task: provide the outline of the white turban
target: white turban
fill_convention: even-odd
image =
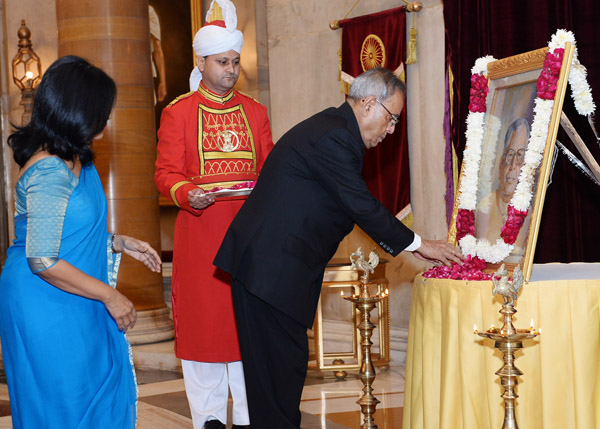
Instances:
[[[206,15],[207,21],[211,15],[215,1],[216,1],[221,8],[225,23],[225,28],[221,26],[209,23],[205,24],[196,34],[193,41],[193,47],[195,55],[204,57],[233,50],[238,53],[241,53],[243,42],[243,34],[237,28],[237,19],[235,6],[230,0],[213,0],[210,8]],[[203,76],[197,66],[194,68],[190,76],[190,90],[196,91]]]

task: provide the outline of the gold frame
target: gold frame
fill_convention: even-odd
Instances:
[[[533,258],[541,220],[541,215],[550,172],[551,160],[555,145],[568,78],[574,50],[570,43],[566,43],[564,54],[547,135],[543,159],[540,165],[536,191],[533,200],[530,224],[527,239],[524,256],[521,263],[525,281],[529,281],[533,262]],[[488,78],[490,91],[492,95],[495,80],[509,78],[537,70],[542,70],[545,57],[550,48],[547,47],[498,60],[488,64]],[[456,235],[456,220],[458,209],[458,200],[459,194],[457,193],[454,206],[451,224],[447,240],[452,243],[457,244]],[[501,263],[495,264],[488,263],[487,272],[495,272],[499,267]],[[505,263],[510,274],[518,264],[512,263]],[[459,188],[464,175],[464,165],[460,174]],[[488,113],[490,109],[490,102],[493,97],[488,96]]]

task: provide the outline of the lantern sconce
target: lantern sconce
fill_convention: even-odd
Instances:
[[[31,32],[25,24],[24,18],[17,33],[19,38],[18,47],[18,51],[12,62],[13,81],[21,91],[21,100],[20,104],[24,106],[24,111],[22,117],[22,125],[28,124],[31,118],[33,103],[33,97],[35,90],[41,79],[41,64],[40,59],[33,49],[31,39]]]

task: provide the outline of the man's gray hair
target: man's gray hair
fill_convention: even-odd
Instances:
[[[525,127],[526,131],[526,139],[525,141],[527,145],[530,135],[530,126],[528,122],[525,118],[519,117],[513,121],[507,130],[505,136],[503,154],[505,154],[507,150],[510,141],[514,133],[521,127]]]
[[[397,90],[406,96],[406,86],[400,79],[389,70],[382,68],[375,68],[367,71],[355,78],[351,86],[348,97],[354,100],[359,100],[369,96],[372,96],[382,101],[386,100],[390,97],[394,95]]]

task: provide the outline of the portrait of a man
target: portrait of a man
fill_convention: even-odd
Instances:
[[[483,197],[479,203],[477,210],[476,224],[476,237],[484,238],[491,242],[495,242],[500,236],[501,229],[507,219],[507,208],[514,194],[525,158],[525,153],[530,133],[530,126],[526,118],[517,118],[510,125],[505,134],[503,148],[498,169],[498,185],[496,189]],[[506,261],[518,263],[523,257],[529,225],[530,216],[527,216],[515,243],[514,250]]]
[[[501,236],[502,227],[507,219],[507,209],[514,195],[525,160],[525,155],[530,134],[530,129],[533,118],[533,103],[536,96],[535,82],[526,81],[509,87],[499,88],[495,91],[492,108],[488,117],[488,130],[483,151],[478,193],[478,202],[475,215],[475,236],[479,239],[485,239],[493,245]],[[503,261],[510,263],[521,263],[525,252],[531,217],[531,211],[527,216],[515,242],[513,252]]]

